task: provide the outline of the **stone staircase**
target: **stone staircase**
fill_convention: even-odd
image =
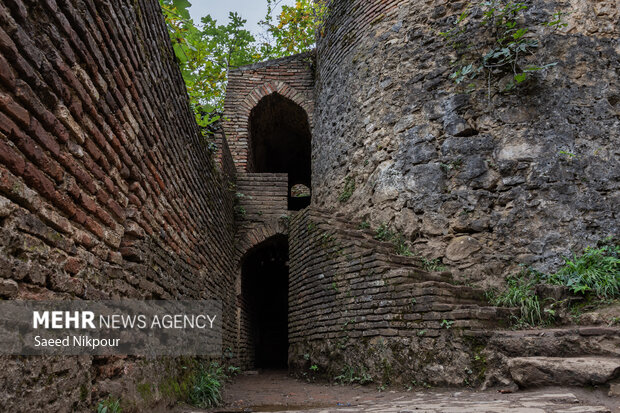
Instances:
[[[532,330],[471,332],[487,335],[488,342],[485,352],[490,366],[484,386],[516,384],[519,388],[526,388],[556,385],[579,386],[592,386],[610,384],[620,377],[620,327],[583,326],[568,326],[563,328],[553,328]]]

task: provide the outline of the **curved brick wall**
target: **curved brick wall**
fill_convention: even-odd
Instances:
[[[317,76],[313,142],[313,205],[337,210],[359,219],[369,219],[374,228],[388,222],[414,242],[415,251],[429,258],[443,257],[445,263],[468,279],[485,284],[501,284],[501,279],[523,262],[548,272],[562,263],[561,257],[618,232],[618,215],[620,165],[618,161],[620,92],[617,80],[620,50],[617,43],[620,13],[616,1],[586,2],[580,0],[531,2],[527,18],[535,24],[547,20],[555,10],[570,11],[566,32],[550,36],[545,44],[543,61],[558,61],[558,67],[536,78],[534,86],[523,93],[495,96],[489,106],[483,91],[470,95],[461,94],[449,78],[451,51],[436,33],[451,27],[451,17],[460,14],[466,2],[383,0],[331,1],[331,12],[317,50]],[[355,191],[347,202],[339,201],[348,177],[355,182]],[[570,159],[560,151],[575,154]]]
[[[228,190],[235,168],[224,144],[220,171],[202,141],[189,108],[184,84],[176,63],[157,1],[32,1],[10,0],[0,4],[0,298],[89,299],[124,297],[177,299],[184,298],[216,298],[224,301],[225,331],[224,347],[233,346],[234,315],[233,238],[233,194]],[[3,411],[81,411],[111,391],[137,403],[156,400],[163,394],[139,395],[124,383],[158,385],[171,370],[134,361],[85,358],[57,359],[29,358],[1,359],[0,404]]]

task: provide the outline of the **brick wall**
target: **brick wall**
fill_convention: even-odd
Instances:
[[[266,241],[276,236],[285,236],[288,232],[288,213],[287,209],[288,179],[287,174],[249,173],[239,173],[237,178],[235,211],[237,218],[236,248],[237,276],[237,285],[238,323],[236,343],[237,366],[246,369],[255,368],[255,344],[253,340],[253,326],[251,320],[253,310],[251,304],[252,292],[242,288],[243,280],[242,268],[249,252]]]
[[[232,342],[234,324],[233,232],[233,194],[228,188],[234,173],[232,160],[224,145],[222,169],[213,161],[201,138],[190,110],[184,84],[177,67],[158,3],[153,0],[126,1],[62,0],[33,1],[9,0],[0,2],[0,297],[6,299],[90,299],[127,297],[148,299],[215,298],[224,301],[225,331],[224,348]],[[81,410],[113,389],[131,396],[131,386],[119,385],[125,375],[134,386],[141,381],[137,360],[92,360],[88,358],[48,360],[41,358],[1,359],[0,404],[5,411]],[[144,379],[157,386],[159,377],[146,375]]]
[[[241,227],[256,222],[263,222],[272,219],[277,219],[288,213],[287,209],[288,189],[288,178],[287,174],[265,173],[240,173],[237,178],[236,194],[237,200],[237,206],[236,211],[239,217],[238,222]]]
[[[360,229],[343,216],[310,207],[293,216],[290,223],[289,340],[289,367],[300,376],[312,375],[310,365],[317,365],[319,374],[331,380],[352,368],[355,376],[369,375],[377,384],[422,383],[442,385],[462,385],[483,380],[484,368],[476,360],[476,349],[483,348],[484,339],[478,337],[483,330],[498,328],[512,313],[511,309],[491,307],[486,303],[483,290],[456,283],[449,272],[427,272],[422,270],[420,259],[395,255],[393,245],[375,240],[372,231]]]
[[[247,163],[251,158],[249,154],[249,142],[248,123],[251,110],[257,105],[262,98],[273,93],[277,93],[291,100],[301,106],[306,112],[311,128],[314,109],[314,75],[313,71],[314,59],[314,52],[301,54],[242,67],[230,72],[227,87],[224,113],[226,118],[223,127],[229,142],[231,151],[237,170],[253,172],[252,165]]]

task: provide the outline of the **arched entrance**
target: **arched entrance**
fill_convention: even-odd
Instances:
[[[248,251],[241,262],[241,289],[242,333],[251,362],[254,368],[277,369],[287,368],[288,361],[288,240],[285,235],[277,234],[265,240]]]
[[[311,133],[307,113],[303,108],[292,100],[275,92],[262,98],[250,112],[248,128],[250,147],[248,164],[251,165],[251,172],[266,173],[287,173],[289,177],[289,210],[298,210],[310,205],[310,194],[302,197],[292,193],[292,188],[297,185],[303,185],[311,189]]]

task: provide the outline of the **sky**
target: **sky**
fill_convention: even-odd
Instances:
[[[195,23],[199,23],[201,17],[210,14],[220,24],[226,24],[229,12],[234,11],[238,12],[242,18],[247,19],[246,28],[255,35],[261,32],[257,23],[265,17],[267,10],[267,0],[190,0],[192,5],[189,10],[192,18]],[[279,5],[293,5],[295,0],[282,0]],[[279,8],[274,15],[276,17],[279,13]]]

